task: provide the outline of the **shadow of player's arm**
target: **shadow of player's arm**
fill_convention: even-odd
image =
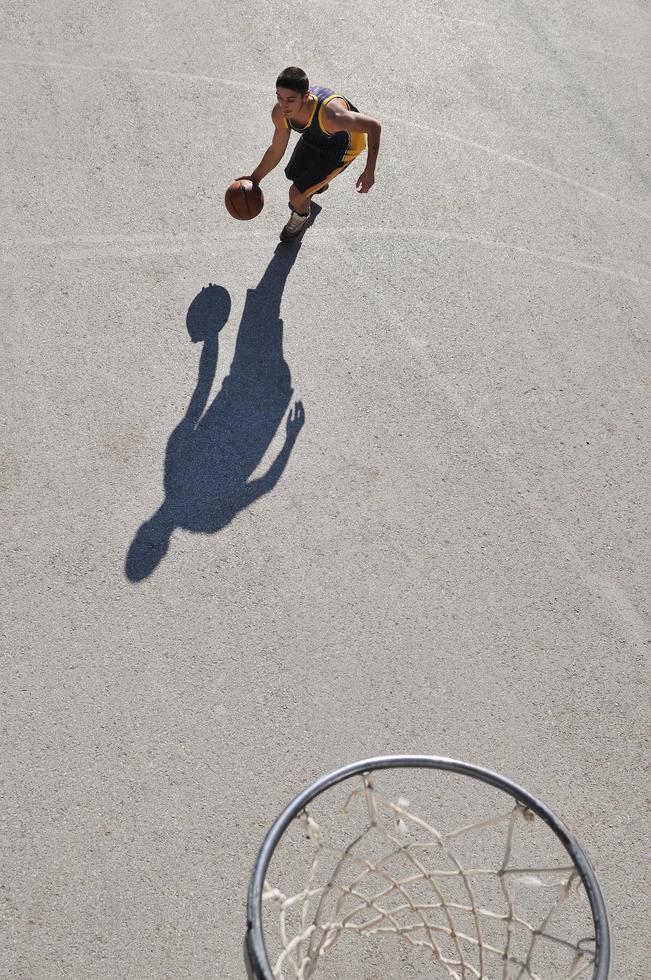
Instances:
[[[283,473],[296,440],[305,420],[304,408],[301,401],[296,401],[293,412],[290,410],[287,420],[285,442],[277,457],[271,465],[265,475],[246,484],[243,491],[244,500],[243,507],[246,507],[275,487]]]
[[[218,356],[218,341],[216,333],[204,339],[201,353],[197,383],[183,419],[184,424],[196,425],[200,419],[207,403],[215,376]]]

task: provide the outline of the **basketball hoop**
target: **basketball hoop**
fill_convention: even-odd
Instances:
[[[610,945],[606,908],[594,870],[572,834],[546,806],[512,781],[475,765],[431,756],[395,756],[371,759],[348,765],[316,781],[287,807],[268,832],[254,866],[248,895],[247,966],[254,980],[303,980],[351,977],[387,977],[398,963],[402,976],[456,980],[577,980],[608,980]]]

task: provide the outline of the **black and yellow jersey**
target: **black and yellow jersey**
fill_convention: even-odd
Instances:
[[[314,85],[309,88],[308,97],[310,108],[310,117],[305,127],[299,127],[289,119],[285,120],[287,127],[300,134],[307,145],[334,164],[348,164],[366,148],[366,138],[364,133],[350,133],[343,131],[331,135],[325,130],[322,120],[323,107],[335,98],[342,99],[351,113],[360,111],[343,96],[325,87]]]

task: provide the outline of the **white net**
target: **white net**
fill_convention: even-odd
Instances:
[[[318,978],[446,978],[450,980],[508,980],[573,980],[592,976],[595,950],[594,925],[579,873],[551,830],[528,809],[499,793],[503,811],[443,832],[416,814],[413,805],[403,798],[392,799],[376,788],[377,775],[363,774],[359,790],[347,787],[343,806],[326,805],[323,817],[314,811],[325,804],[321,796],[291,824],[273,858],[263,893],[265,939],[275,977],[284,980],[308,980],[318,974]]]

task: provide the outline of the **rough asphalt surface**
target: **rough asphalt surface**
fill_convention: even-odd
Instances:
[[[248,873],[267,825],[304,784],[340,764],[374,754],[420,752],[459,757],[503,772],[537,794],[573,827],[598,871],[610,912],[618,977],[648,978],[649,688],[649,319],[650,303],[649,12],[643,3],[420,1],[188,4],[172,0],[44,5],[4,0],[0,6],[2,393],[0,485],[3,520],[0,976],[14,979],[239,977]],[[264,180],[266,206],[255,222],[235,222],[222,207],[226,184],[255,167],[268,143],[276,73],[287,64],[301,64],[313,80],[336,87],[384,125],[376,185],[367,197],[354,192],[359,162],[318,199],[321,211],[294,253],[275,250],[288,213],[282,167]]]

